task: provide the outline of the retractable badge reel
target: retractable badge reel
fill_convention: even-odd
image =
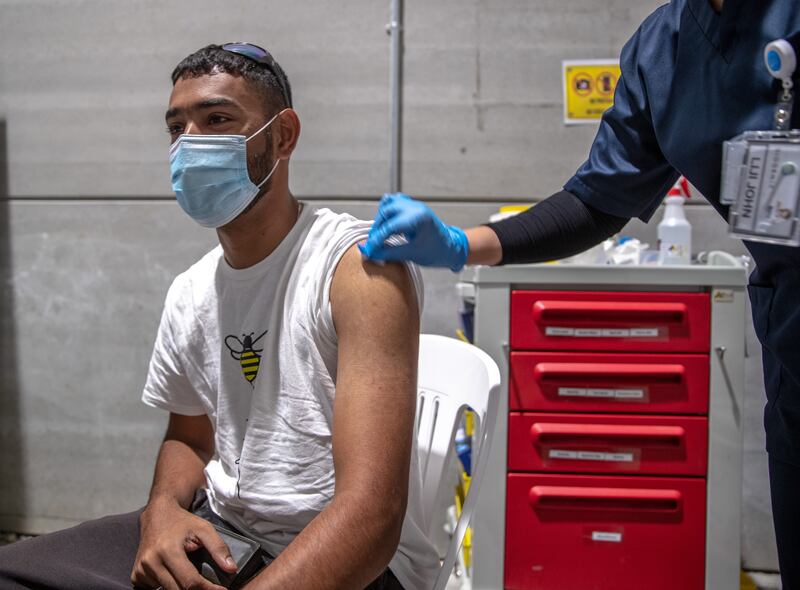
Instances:
[[[792,76],[796,69],[798,60],[795,45],[783,38],[767,44],[764,51],[765,66],[771,75],[782,82],[774,112],[774,130],[748,131],[723,143],[723,163],[720,202],[730,206],[729,222],[731,235],[747,240],[794,246],[800,246],[800,129],[790,129],[794,99]]]

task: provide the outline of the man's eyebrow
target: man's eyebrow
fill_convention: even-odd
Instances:
[[[165,119],[168,120],[175,117],[184,110],[176,107],[172,108],[168,109],[165,114]]]
[[[196,108],[203,109],[210,108],[218,106],[231,106],[239,108],[239,104],[227,98],[221,97],[211,98],[203,101],[194,106]]]
[[[229,99],[222,97],[217,97],[215,98],[209,98],[198,103],[192,108],[199,109],[206,109],[221,106],[226,106],[233,107],[240,109],[239,104]],[[184,111],[184,109],[178,107],[174,107],[167,110],[165,115],[165,119],[168,120],[175,117]]]

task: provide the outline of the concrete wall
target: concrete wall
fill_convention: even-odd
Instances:
[[[205,0],[174,2],[106,0],[0,0],[0,528],[42,532],[104,514],[132,509],[144,503],[165,416],[138,403],[163,298],[171,279],[214,244],[214,233],[198,228],[180,212],[169,193],[163,113],[169,93],[168,72],[182,56],[209,42],[250,40],[270,47],[289,74],[304,130],[291,172],[293,190],[300,198],[367,218],[374,214],[376,197],[387,188],[389,139],[388,1],[247,1],[222,4]],[[480,224],[504,201],[533,200],[558,189],[585,156],[595,130],[590,126],[566,128],[561,122],[560,60],[611,57],[658,2],[567,0],[407,0],[405,42],[403,188],[430,200],[448,223]],[[764,398],[756,341],[749,331],[746,443],[744,557],[748,567],[775,569],[760,411]],[[425,271],[428,304],[423,320],[423,330],[451,335],[457,324],[453,275],[447,271]],[[724,226],[708,206],[690,207],[697,249],[743,251],[724,235]],[[634,221],[625,232],[654,242],[654,228]]]

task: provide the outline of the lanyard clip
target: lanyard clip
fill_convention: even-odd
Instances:
[[[774,114],[775,130],[790,130],[794,98],[792,77],[797,65],[797,56],[793,45],[785,39],[778,39],[768,44],[764,50],[764,59],[765,65],[770,75],[782,81],[782,89],[779,94]]]
[[[775,109],[774,118],[776,130],[785,131],[790,130],[791,124],[791,120],[793,109],[793,102],[792,81],[789,77],[782,80],[783,88],[779,95],[779,99]]]

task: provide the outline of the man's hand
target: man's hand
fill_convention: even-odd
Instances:
[[[196,490],[205,484],[203,469],[214,450],[214,432],[207,415],[187,416],[171,413],[164,441],[159,452],[149,503],[140,518],[140,542],[130,581],[137,587],[175,590],[188,588],[207,590],[223,590],[221,586],[212,584],[202,577],[187,557],[186,553],[205,547],[222,569],[232,573],[237,569],[227,547],[211,524],[188,511]]]
[[[135,587],[148,588],[162,587],[166,590],[199,589],[206,590],[225,590],[221,587],[204,579],[187,557],[187,553],[204,547],[223,570],[234,573],[237,567],[227,546],[210,523],[184,509],[176,503],[165,500],[150,503],[140,517],[141,539],[130,581]]]

